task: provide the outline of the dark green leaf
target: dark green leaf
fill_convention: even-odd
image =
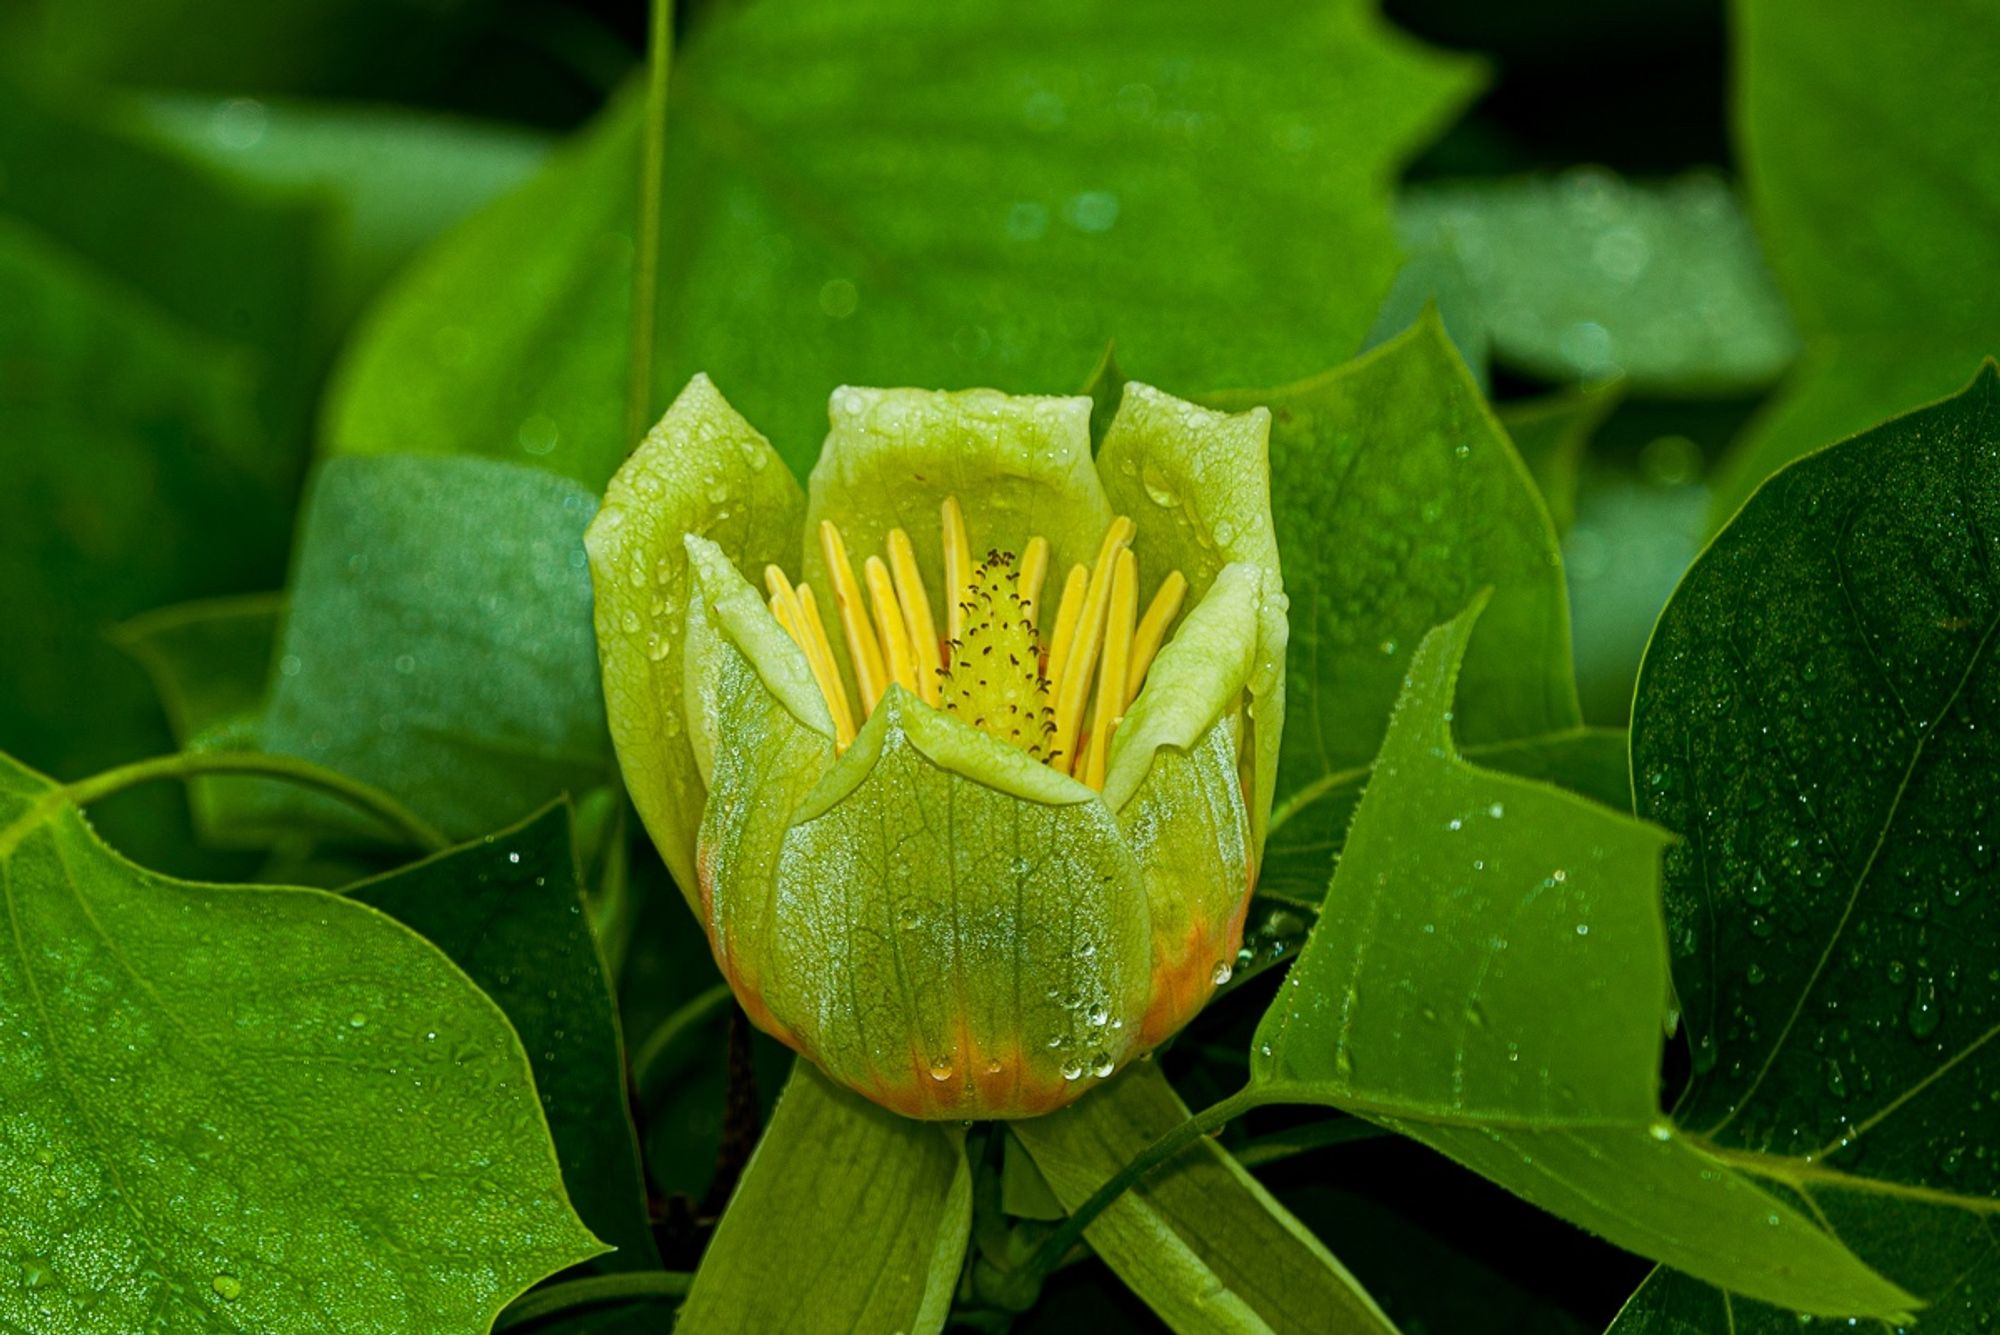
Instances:
[[[1221,1147],[1203,1138],[1106,1208],[1084,1233],[1094,1250],[1174,1330],[1186,1333],[1328,1330],[1394,1332],[1386,1317],[1337,1259]],[[1140,1063],[1114,1082],[1055,1114],[1012,1124],[1012,1128],[1063,1205],[1073,1209],[1159,1137],[1188,1119],[1189,1112],[1154,1065]]]
[[[1276,806],[1260,885],[1267,891],[1313,903],[1323,895],[1350,809],[1339,797],[1364,780],[1412,652],[1426,631],[1461,608],[1479,588],[1495,593],[1468,660],[1460,694],[1461,734],[1473,744],[1567,731],[1580,722],[1571,675],[1567,604],[1554,532],[1536,489],[1434,317],[1354,362],[1293,388],[1232,396],[1229,405],[1271,407],[1272,498],[1291,613],[1287,716]]]
[[[379,909],[427,938],[467,973],[506,1013],[527,1052],[571,1201],[585,1224],[616,1252],[598,1262],[603,1269],[656,1269],[660,1261],[651,1238],[626,1090],[624,1049],[598,949],[587,925],[567,803],[558,803],[522,824],[346,891],[350,898]]]
[[[1643,811],[1687,838],[1667,861],[1670,937],[1696,1074],[1678,1115],[1723,1153],[1748,1156],[1880,1270],[1934,1305],[1921,1329],[1972,1332],[2000,1308],[2000,1159],[1991,1137],[2000,1073],[2000,899],[1995,896],[1996,726],[2000,726],[2000,580],[2000,373],[1990,363],[1965,393],[1798,462],[1767,483],[1696,564],[1663,615],[1642,674],[1632,743]],[[1707,1306],[1679,1279],[1658,1281],[1623,1329],[1670,1330],[1667,1313]],[[1777,1319],[1737,1303],[1738,1328],[1763,1330]]]
[[[1453,267],[1470,298],[1458,307],[1476,320],[1499,358],[1553,381],[1595,381],[1621,375],[1638,389],[1682,394],[1738,391],[1767,384],[1790,364],[1798,343],[1748,223],[1727,186],[1709,176],[1690,176],[1658,185],[1636,185],[1599,170],[1580,170],[1561,177],[1421,185],[1407,189],[1398,201],[1398,231],[1417,263]]]
[[[10,926],[0,958],[0,1015],[9,1043],[0,1071],[0,1190],[9,1202],[0,1239],[0,1325],[38,1335],[130,1335],[137,1331],[224,1330],[276,1335],[373,1335],[418,1328],[441,1335],[480,1335],[504,1303],[533,1282],[600,1250],[566,1203],[526,1059],[504,1016],[444,955],[383,915],[316,890],[199,885],[160,877],[123,860],[98,841],[61,788],[0,758],[0,886]]]
[[[676,1328],[680,1335],[801,1329],[902,1331],[912,1335],[933,1335],[943,1329],[958,1280],[970,1225],[971,1187],[960,1128],[904,1119],[834,1085],[801,1058],[702,1262]]]
[[[1795,457],[1954,390],[1970,364],[2000,351],[2000,138],[1992,134],[1993,54],[2000,46],[2000,9],[1988,4],[1920,5],[1890,21],[1868,0],[1799,5],[1791,0],[1737,0],[1738,133],[1756,220],[1806,340],[1806,357],[1782,397],[1753,425],[1718,484],[1711,515],[1717,525],[1737,510],[1765,477]]]
[[[1909,1296],[1868,1269],[1803,1211],[1750,1177],[1760,1155],[1728,1156],[1675,1129],[1657,1107],[1667,956],[1656,888],[1663,832],[1539,783],[1473,768],[1457,755],[1451,738],[1454,687],[1476,615],[1471,610],[1424,638],[1354,822],[1320,920],[1258,1030],[1251,1058],[1251,1098],[1333,1104],[1412,1136],[1539,1205],[1620,1245],[1727,1285],[1823,1314],[1888,1317],[1908,1310]]]
[[[1182,392],[1295,378],[1350,353],[1368,326],[1396,268],[1385,188],[1396,164],[1471,88],[1470,70],[1396,36],[1359,0],[1308,10],[1259,0],[1250,13],[1184,0],[1137,9],[1108,0],[1024,7],[991,0],[942,8],[912,0],[853,0],[840,4],[719,7],[688,41],[672,76],[657,372],[667,392],[706,370],[801,472],[824,437],[826,397],[838,383],[976,385],[1042,392],[1083,384],[1113,335],[1127,371]],[[533,184],[476,219],[418,266],[388,300],[348,362],[328,420],[335,449],[540,454],[546,465],[598,486],[632,445],[622,429],[639,102],[626,98]]]
[[[266,750],[302,756],[393,792],[446,831],[467,838],[513,820],[562,791],[580,792],[606,780],[608,761],[582,534],[596,499],[575,484],[535,470],[476,459],[400,457],[331,460],[321,472],[306,508],[277,670],[259,735]],[[317,820],[337,819],[326,803],[312,799]]]

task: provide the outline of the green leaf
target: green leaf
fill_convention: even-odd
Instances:
[[[1802,1210],[1665,1120],[1657,1107],[1667,958],[1656,887],[1663,832],[1541,784],[1477,769],[1457,756],[1451,737],[1454,691],[1476,610],[1425,636],[1353,824],[1320,920],[1255,1036],[1248,1098],[1255,1102],[1298,1101],[1336,1105],[1416,1138],[1548,1210],[1626,1247],[1727,1286],[1823,1314],[1889,1317],[1909,1310],[1910,1296],[1869,1270]]]
[[[892,1331],[931,1335],[944,1328],[969,1234],[972,1190],[960,1129],[904,1119],[832,1084],[807,1061],[800,1060],[707,1252],[675,1329],[684,1335],[800,1329]]]
[[[597,500],[575,484],[534,470],[482,460],[405,457],[332,460],[322,469],[306,507],[276,676],[258,734],[265,750],[304,757],[385,789],[452,835],[471,837],[518,818],[562,791],[582,791],[606,780],[609,764],[582,534]],[[353,824],[315,797],[290,808],[345,829]]]
[[[1499,407],[1495,412],[1539,488],[1558,532],[1566,535],[1575,521],[1580,477],[1585,451],[1591,437],[1624,398],[1627,386],[1623,380],[1612,380],[1566,390],[1534,399],[1516,401]]]
[[[2000,11],[1990,6],[1921,6],[1885,25],[1880,8],[1860,0],[1801,6],[1782,0],[1737,0],[1738,130],[1755,217],[1806,340],[1806,357],[1780,399],[1757,420],[1717,481],[1710,521],[1717,526],[1737,510],[1763,479],[1791,459],[1957,389],[1966,367],[2000,350],[2000,143],[1991,132],[1991,54],[2000,44]]]
[[[522,824],[347,890],[347,897],[380,910],[422,935],[452,959],[505,1012],[526,1050],[571,1201],[585,1225],[617,1252],[599,1262],[601,1268],[646,1270],[659,1267],[647,1216],[637,1148],[626,1091],[624,1048],[604,968],[586,919],[568,803],[556,803]]]
[[[1129,373],[1183,391],[1293,379],[1349,353],[1365,331],[1396,269],[1386,185],[1400,161],[1472,90],[1469,66],[1427,52],[1387,28],[1362,0],[1302,11],[1267,0],[1228,13],[1188,0],[1136,9],[1107,0],[1023,8],[993,0],[941,9],[912,0],[851,0],[838,4],[717,7],[685,43],[671,81],[658,373],[665,386],[706,370],[802,473],[825,430],[824,397],[837,384],[985,385],[1039,393],[1084,384],[1113,333]],[[330,445],[345,452],[413,448],[516,456],[527,442],[550,443],[544,463],[596,487],[630,447],[622,426],[639,101],[628,97],[526,189],[479,216],[425,259],[388,298],[348,361],[328,414]]]
[[[1670,938],[1696,1073],[1678,1115],[1729,1156],[1747,1156],[1883,1272],[1931,1303],[1921,1329],[1971,1332],[2000,1306],[2000,1257],[1994,1246],[2000,1187],[1990,1103],[2000,1082],[2000,901],[1994,897],[1993,780],[2000,678],[1993,651],[2000,624],[2000,470],[2000,372],[1990,363],[1964,393],[1798,462],[1767,484],[1691,570],[1662,617],[1645,662],[1633,725],[1634,768],[1644,812],[1687,838],[1666,862]],[[1666,1312],[1701,1306],[1687,1280],[1659,1280],[1623,1329],[1668,1330]]]
[[[567,1204],[525,1057],[503,1014],[438,951],[377,912],[318,891],[205,885],[167,879],[124,861],[95,838],[63,788],[0,758],[0,882],[9,926],[0,955],[0,1019],[9,1035],[0,1093],[8,1118],[0,1143],[0,1188],[10,1202],[0,1243],[0,1323],[39,1335],[126,1335],[142,1329],[259,1331],[277,1335],[388,1335],[418,1326],[445,1335],[479,1335],[506,1301],[538,1279],[601,1250]]]
[[[1483,586],[1495,590],[1466,665],[1460,696],[1461,734],[1472,744],[1567,731],[1580,723],[1571,674],[1567,603],[1554,531],[1536,489],[1434,316],[1408,333],[1347,365],[1291,388],[1231,395],[1230,405],[1271,407],[1271,493],[1285,585],[1291,601],[1287,722],[1260,888],[1310,903],[1321,898],[1347,822],[1340,791],[1365,778],[1413,648],[1430,627],[1455,613]]]
[[[1392,1324],[1338,1260],[1221,1147],[1204,1137],[1105,1209],[1084,1233],[1092,1248],[1173,1330],[1183,1332],[1340,1330],[1394,1332]],[[1063,1206],[1074,1209],[1150,1144],[1188,1118],[1189,1112],[1154,1065],[1141,1065],[1079,1102],[1049,1116],[1013,1123],[1012,1129]]]
[[[1593,168],[1556,177],[1426,184],[1405,189],[1397,204],[1398,235],[1413,255],[1436,268],[1448,256],[1470,296],[1449,308],[1471,313],[1500,359],[1553,381],[1596,381],[1621,375],[1642,392],[1718,394],[1754,389],[1778,377],[1796,356],[1797,339],[1750,227],[1728,186],[1706,174],[1642,186]]]

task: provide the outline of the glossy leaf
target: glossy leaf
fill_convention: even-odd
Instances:
[[[578,792],[604,781],[610,769],[582,536],[596,499],[576,485],[533,470],[486,461],[397,458],[333,460],[321,471],[306,509],[277,669],[258,734],[264,749],[312,759],[396,794],[448,833],[468,838],[515,819],[562,791]],[[321,800],[297,807],[337,821]]]
[[[1717,526],[1739,508],[1764,478],[1790,460],[1955,389],[1979,358],[2000,353],[2000,141],[1988,131],[1992,115],[1992,53],[2000,43],[2000,11],[1988,5],[1919,7],[1889,23],[1867,0],[1800,6],[1787,0],[1737,0],[1738,133],[1755,218],[1806,340],[1805,358],[1780,398],[1754,423],[1719,479],[1710,516]]]
[[[568,803],[557,803],[521,824],[401,870],[348,888],[347,897],[385,912],[437,946],[501,1007],[525,1047],[571,1201],[586,1226],[617,1251],[599,1260],[600,1269],[657,1269],[659,1261],[649,1228],[626,1087],[624,1047],[602,962],[586,919]]]
[[[801,473],[825,430],[824,395],[838,384],[985,385],[1040,393],[1083,384],[1114,333],[1128,371],[1181,392],[1294,378],[1349,353],[1367,328],[1396,268],[1385,187],[1395,165],[1471,90],[1470,70],[1394,35],[1361,0],[1304,11],[1263,1],[1249,14],[1181,0],[1140,10],[1114,3],[931,7],[911,0],[850,0],[842,4],[718,7],[684,44],[671,84],[658,372],[663,387],[707,371]],[[328,418],[334,449],[543,454],[540,462],[597,487],[630,447],[622,428],[639,103],[627,98],[525,190],[478,217],[430,255],[390,297],[349,359]]]
[[[683,1335],[804,1329],[905,1331],[910,1335],[934,1335],[945,1327],[970,1228],[971,1186],[960,1130],[904,1119],[836,1086],[803,1060],[799,1061],[700,1267],[675,1329]]]
[[[1748,1176],[1759,1155],[1738,1161],[1678,1131],[1657,1108],[1667,957],[1656,889],[1665,833],[1542,784],[1476,769],[1457,755],[1451,739],[1454,690],[1477,612],[1469,611],[1424,638],[1354,822],[1321,917],[1253,1041],[1250,1094],[1257,1101],[1325,1102],[1417,1138],[1538,1205],[1628,1248],[1734,1288],[1824,1314],[1888,1317],[1910,1310],[1910,1296],[1866,1267],[1786,1196]]]
[[[1428,628],[1454,614],[1483,586],[1495,590],[1468,659],[1460,699],[1460,732],[1469,744],[1566,731],[1580,723],[1571,676],[1567,605],[1554,532],[1534,485],[1434,317],[1360,359],[1297,386],[1230,396],[1232,406],[1269,405],[1273,512],[1291,611],[1287,720],[1261,888],[1310,903],[1322,897],[1347,821],[1340,793],[1365,777],[1411,654]]]
[[[1559,177],[1426,184],[1407,188],[1397,203],[1398,230],[1407,250],[1435,266],[1448,256],[1469,296],[1455,307],[1477,323],[1499,359],[1553,381],[1596,381],[1621,375],[1638,390],[1681,394],[1738,392],[1767,384],[1788,368],[1798,343],[1748,221],[1727,186],[1710,176],[1690,176],[1659,184],[1636,184],[1600,170],[1577,170]]]
[[[1994,647],[2000,620],[2000,373],[1990,363],[1964,393],[1798,462],[1770,481],[1695,565],[1662,618],[1641,676],[1632,747],[1643,811],[1687,838],[1666,863],[1670,937],[1696,1074],[1678,1115],[1720,1149],[1764,1156],[1761,1167],[1880,1270],[1931,1304],[1921,1329],[1970,1332],[2000,1307],[1993,1227],[2000,1210],[2000,1158],[1990,1138],[2000,1054],[2000,972],[1995,969],[1994,733],[2000,694]],[[1668,1313],[1716,1307],[1681,1279],[1660,1279],[1620,1329],[1673,1330]],[[1738,1329],[1762,1331],[1784,1318],[1737,1301]]]
[[[0,1017],[10,1037],[0,1087],[8,1122],[0,1143],[0,1190],[9,1202],[0,1260],[15,1281],[0,1286],[0,1323],[36,1335],[114,1335],[193,1328],[291,1335],[386,1335],[419,1326],[442,1335],[479,1335],[506,1301],[539,1278],[601,1251],[567,1204],[526,1059],[503,1014],[438,951],[377,912],[318,891],[205,885],[169,880],[124,861],[98,841],[60,788],[9,760],[0,760],[0,885],[10,926],[0,958]]]
[[[1220,1146],[1205,1138],[1174,1158],[1105,1210],[1084,1234],[1094,1250],[1173,1330],[1186,1333],[1328,1330],[1394,1332],[1394,1327],[1344,1266]],[[1074,1208],[1151,1143],[1186,1119],[1190,1113],[1155,1066],[1142,1064],[1083,1100],[1046,1117],[1014,1123],[1012,1129],[1063,1206]]]

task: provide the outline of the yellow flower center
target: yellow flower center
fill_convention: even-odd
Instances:
[[[892,683],[1095,788],[1101,788],[1112,735],[1135,697],[1187,593],[1187,580],[1177,571],[1166,576],[1142,618],[1138,614],[1138,567],[1131,545],[1137,529],[1129,517],[1116,517],[1106,529],[1094,566],[1074,565],[1064,581],[1048,636],[1043,637],[1040,614],[1049,558],[1047,540],[1033,536],[1020,553],[992,550],[975,563],[956,498],[942,505],[943,567],[949,592],[941,635],[906,531],[893,528],[886,537],[887,557],[870,555],[858,580],[840,530],[823,521],[818,538],[832,579],[834,611],[847,649],[864,722]],[[814,593],[808,585],[793,586],[775,564],[765,569],[772,613],[802,649],[830,709],[840,750],[856,736],[856,716]]]

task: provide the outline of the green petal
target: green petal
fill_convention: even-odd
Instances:
[[[698,912],[721,967],[748,1013],[765,1029],[791,1042],[789,1029],[763,1006],[762,989],[776,938],[793,926],[774,899],[779,854],[794,813],[833,763],[832,727],[801,653],[716,545],[693,537],[686,543],[696,574],[688,617],[686,654],[687,718],[708,791],[696,843]]]
[[[697,728],[730,742],[714,749],[700,848],[703,895],[717,955],[753,1017],[841,1081],[890,1108],[921,1117],[1030,1116],[1070,1099],[1132,1054],[1150,993],[1149,914],[1141,870],[1112,815],[1092,791],[894,687],[837,765],[827,736],[785,702],[804,666],[774,667],[784,657],[736,594],[742,617],[728,613],[730,572],[708,557],[688,654],[691,683],[700,704]],[[766,649],[752,648],[747,632],[765,635]]]
[[[1052,581],[1058,587],[1069,564],[1091,561],[1113,514],[1090,458],[1090,399],[1014,396],[987,389],[953,392],[842,387],[829,400],[830,433],[810,479],[803,569],[816,588],[830,589],[818,539],[819,523],[829,519],[841,529],[857,569],[867,555],[883,553],[887,531],[898,526],[908,531],[935,611],[944,600],[940,508],[946,497],[959,498],[975,558],[990,548],[1019,552],[1032,535],[1050,542]],[[845,663],[845,648],[835,632],[835,649]]]
[[[1151,915],[1152,993],[1140,1030],[1140,1042],[1148,1049],[1175,1034],[1205,1005],[1220,982],[1226,981],[1239,947],[1252,885],[1251,830],[1238,763],[1243,724],[1240,711],[1233,711],[1212,725],[1189,749],[1162,748],[1142,786],[1118,815],[1142,870]]]
[[[897,689],[889,692],[842,763],[861,755],[867,766],[858,783],[834,774],[847,790],[829,806],[817,792],[785,838],[775,892],[787,928],[774,942],[763,1000],[828,1072],[897,1111],[925,1117],[1030,1116],[1066,1102],[1133,1054],[1150,991],[1150,919],[1141,871],[1111,813],[1085,789],[1082,800],[1057,804],[1002,790],[939,763],[939,738],[955,731],[966,742],[997,743]]]
[[[1252,696],[1250,752],[1254,783],[1250,808],[1255,848],[1261,850],[1274,788],[1283,717],[1286,608],[1270,506],[1267,409],[1231,414],[1204,409],[1137,382],[1129,382],[1104,442],[1097,465],[1112,505],[1138,522],[1134,546],[1142,573],[1152,580],[1178,568],[1190,582],[1190,600],[1200,601],[1226,566],[1242,561],[1263,571],[1253,667],[1248,684]]]
[[[596,630],[610,730],[632,799],[684,895],[695,902],[694,839],[704,788],[683,718],[682,642],[689,589],[689,563],[682,536],[693,533],[708,535],[740,568],[755,571],[794,552],[804,503],[799,487],[763,437],[733,410],[705,376],[697,375],[610,482],[601,508],[585,536],[594,584]]]
[[[1187,615],[1155,659],[1141,691],[1116,731],[1107,767],[1104,800],[1113,810],[1122,810],[1146,778],[1161,748],[1188,750],[1226,713],[1231,711],[1253,676],[1262,601],[1263,571],[1248,563],[1234,563],[1219,571],[1203,597]]]

